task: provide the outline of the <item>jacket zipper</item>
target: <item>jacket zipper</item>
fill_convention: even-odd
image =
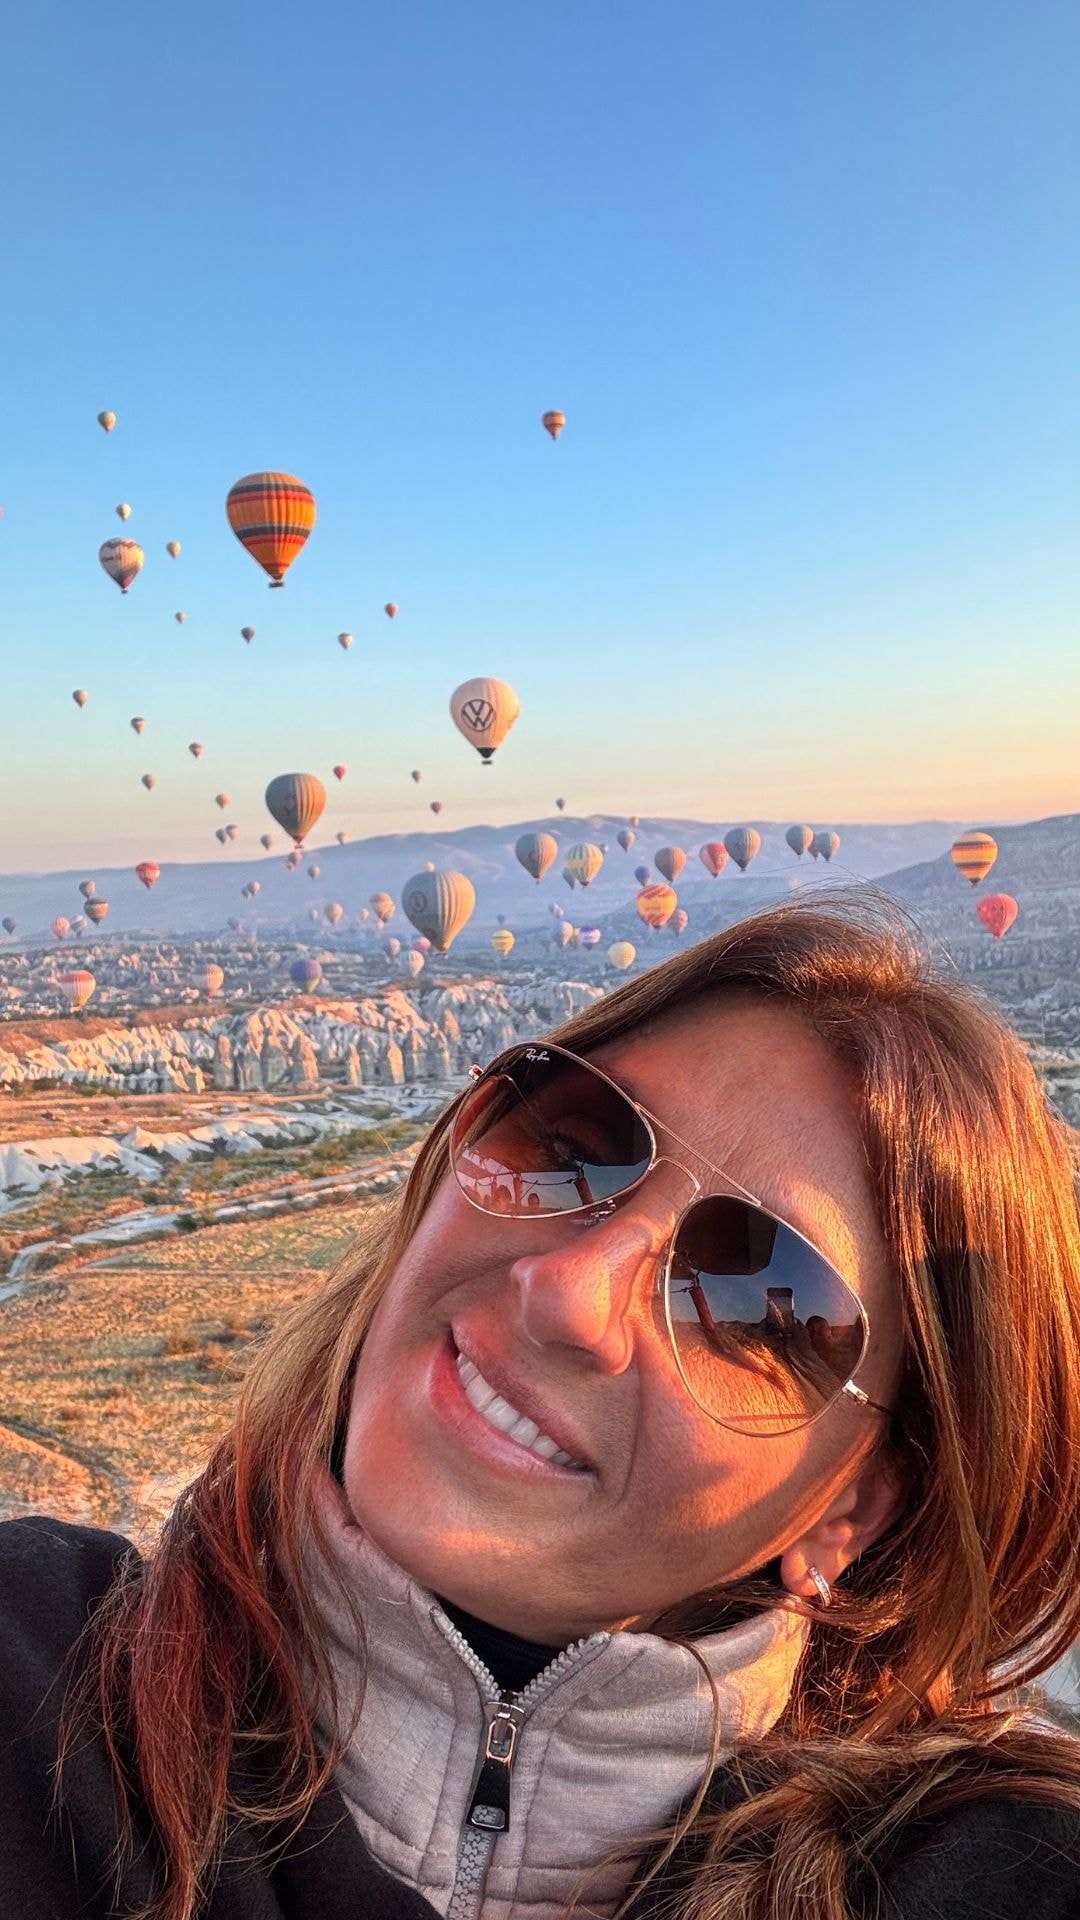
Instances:
[[[554,1680],[561,1679],[599,1636],[581,1640],[564,1650],[519,1693],[499,1689],[494,1677],[463,1636],[439,1609],[433,1609],[433,1618],[453,1648],[480,1684],[487,1708],[480,1750],[477,1778],[463,1828],[455,1876],[446,1920],[478,1920],[487,1876],[498,1834],[509,1830],[511,1814],[511,1773],[519,1737],[529,1711]]]

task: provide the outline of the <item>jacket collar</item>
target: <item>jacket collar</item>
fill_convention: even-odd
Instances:
[[[694,1643],[694,1651],[645,1632],[599,1632],[558,1657],[519,1698],[522,1708],[512,1768],[510,1821],[483,1857],[483,1920],[554,1920],[584,1876],[607,1852],[665,1822],[699,1785],[709,1754],[714,1722],[710,1680],[716,1689],[721,1732],[717,1761],[729,1758],[735,1741],[764,1736],[785,1708],[809,1626],[799,1614],[776,1609]],[[362,1716],[337,1770],[335,1782],[371,1854],[396,1877],[419,1891],[443,1915],[460,1915],[462,1838],[477,1839],[467,1820],[498,1687],[433,1597],[386,1557],[352,1519],[342,1488],[326,1472],[316,1495],[331,1547],[330,1564],[360,1605],[366,1633],[363,1654],[325,1558],[312,1543],[307,1572],[324,1627],[343,1713],[349,1715],[363,1692]],[[590,1879],[586,1900],[594,1913],[610,1912],[626,1890],[633,1866],[628,1862]],[[325,1746],[331,1725],[324,1706],[315,1703],[317,1735]]]

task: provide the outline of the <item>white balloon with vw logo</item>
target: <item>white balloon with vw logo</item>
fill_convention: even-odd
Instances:
[[[489,764],[495,751],[503,742],[520,713],[520,704],[514,691],[505,681],[489,678],[475,678],[460,685],[451,696],[450,707],[451,715],[460,732],[477,750],[485,764]]]

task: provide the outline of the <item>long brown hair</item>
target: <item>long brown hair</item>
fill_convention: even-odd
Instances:
[[[707,939],[602,998],[552,1037],[584,1052],[692,1000],[743,991],[797,1007],[850,1070],[879,1217],[903,1293],[907,1351],[897,1417],[886,1443],[902,1466],[908,1494],[901,1517],[846,1575],[831,1613],[817,1621],[785,1716],[768,1739],[741,1753],[749,1793],[734,1808],[709,1812],[703,1793],[668,1845],[690,1834],[692,1860],[665,1911],[692,1920],[846,1920],[845,1889],[856,1864],[879,1853],[903,1820],[993,1792],[1080,1806],[1080,1744],[1004,1704],[1002,1695],[1046,1668],[1080,1635],[1080,1244],[1071,1135],[1049,1109],[1020,1041],[975,994],[935,973],[895,908],[873,896],[784,904]],[[401,1198],[367,1230],[322,1287],[274,1331],[247,1374],[232,1427],[175,1507],[145,1564],[120,1576],[88,1627],[92,1655],[66,1709],[60,1761],[86,1715],[107,1742],[122,1818],[137,1795],[149,1810],[157,1853],[156,1896],[138,1909],[139,1920],[193,1920],[213,1883],[226,1839],[237,1824],[284,1846],[333,1774],[340,1750],[318,1751],[310,1724],[311,1684],[333,1700],[329,1664],[300,1571],[314,1522],[313,1488],[343,1428],[354,1361],[385,1284],[445,1170],[446,1116],[426,1138]],[[777,1604],[775,1568],[738,1588],[695,1596],[654,1624],[679,1637],[709,1630],[741,1606]]]

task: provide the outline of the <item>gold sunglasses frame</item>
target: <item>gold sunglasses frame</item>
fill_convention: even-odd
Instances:
[[[518,1058],[541,1062],[554,1056],[598,1078],[635,1112],[643,1126],[651,1149],[649,1162],[638,1176],[616,1195],[592,1205],[564,1208],[545,1214],[529,1211],[503,1211],[485,1207],[469,1193],[458,1170],[455,1146],[458,1112],[452,1111],[448,1136],[450,1166],[455,1182],[469,1204],[487,1218],[537,1221],[576,1217],[591,1225],[611,1216],[660,1164],[672,1164],[690,1180],[695,1192],[676,1217],[668,1237],[656,1284],[663,1298],[665,1322],[679,1375],[692,1401],[713,1423],[751,1438],[782,1438],[814,1424],[840,1402],[892,1418],[895,1411],[873,1400],[857,1383],[857,1375],[867,1356],[871,1325],[864,1304],[841,1272],[806,1235],[742,1186],[725,1169],[712,1163],[668,1124],[645,1107],[604,1070],[590,1060],[556,1044],[535,1045],[522,1043],[504,1051],[487,1068],[471,1067],[470,1082],[454,1106],[460,1109],[468,1093],[480,1082],[506,1076],[502,1069]],[[680,1227],[695,1205],[712,1196],[704,1194],[701,1180],[681,1162],[659,1151],[657,1128],[742,1199],[782,1226],[827,1266],[854,1303],[864,1335],[858,1360],[850,1375],[823,1406],[803,1420],[758,1432],[712,1411],[695,1392],[681,1359],[671,1311],[671,1268]]]

